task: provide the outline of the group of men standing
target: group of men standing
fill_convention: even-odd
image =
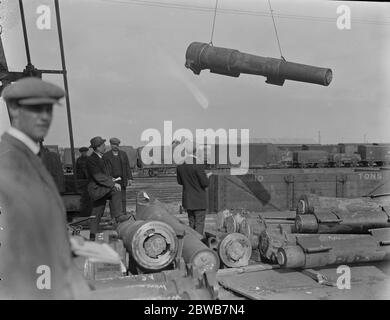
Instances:
[[[126,187],[130,185],[133,178],[127,154],[119,148],[120,142],[118,138],[110,138],[111,150],[106,152],[105,139],[99,136],[90,139],[90,148],[94,151],[88,156],[89,148],[83,147],[79,149],[81,156],[77,159],[76,166],[76,176],[79,181],[79,186],[82,193],[81,204],[81,211],[96,217],[91,219],[90,230],[90,240],[95,240],[96,235],[99,231],[99,223],[104,212],[107,200],[110,200],[110,213],[113,219],[118,223],[126,220],[131,217],[126,212]]]

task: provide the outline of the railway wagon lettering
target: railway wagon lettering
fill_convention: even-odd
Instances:
[[[358,173],[360,180],[382,180],[383,178],[382,174],[380,173]]]

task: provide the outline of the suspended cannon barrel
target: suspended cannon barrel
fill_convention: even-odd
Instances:
[[[172,227],[165,223],[160,221],[129,221],[129,220],[117,226],[117,231],[119,236],[123,241],[125,247],[139,267],[145,270],[157,271],[165,268],[171,264],[176,257],[178,249],[178,241],[175,233]]]
[[[242,73],[248,74],[259,75],[267,77],[266,83],[283,86],[285,80],[290,80],[310,83],[328,86],[332,79],[332,70],[328,68],[323,68],[301,64],[289,62],[280,59],[258,56],[241,52],[237,50],[212,46],[206,43],[194,42],[188,46],[186,53],[186,61],[185,66],[190,69],[196,74],[200,74],[201,70],[210,69],[210,72],[228,76],[237,77]]]

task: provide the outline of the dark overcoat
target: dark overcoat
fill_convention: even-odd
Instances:
[[[209,185],[209,181],[207,177],[204,169],[204,165],[200,164],[191,164],[185,163],[177,166],[177,180],[179,184],[183,186],[182,197],[182,203],[183,207],[187,210],[199,210],[206,209],[207,205],[207,196],[206,189]]]
[[[64,299],[85,298],[89,290],[82,276],[81,270],[77,270],[72,260],[69,238],[66,223],[66,214],[64,206],[53,179],[44,166],[41,159],[36,155],[24,143],[4,132],[0,143],[0,227],[0,246],[0,299]]]

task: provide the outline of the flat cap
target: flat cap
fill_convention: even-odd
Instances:
[[[79,152],[85,152],[89,150],[89,148],[87,147],[81,147],[80,149],[79,147]]]
[[[110,144],[119,145],[121,141],[117,138],[114,137],[109,140],[110,142]]]
[[[91,146],[90,144],[90,148],[94,148],[98,147],[103,144],[106,140],[99,136],[93,138],[90,140]]]
[[[2,96],[4,100],[17,100],[20,105],[30,105],[49,104],[53,104],[58,103],[58,100],[65,96],[64,90],[57,86],[51,83],[44,81],[39,78],[33,77],[26,77],[28,78],[23,78],[5,87],[3,91]]]

